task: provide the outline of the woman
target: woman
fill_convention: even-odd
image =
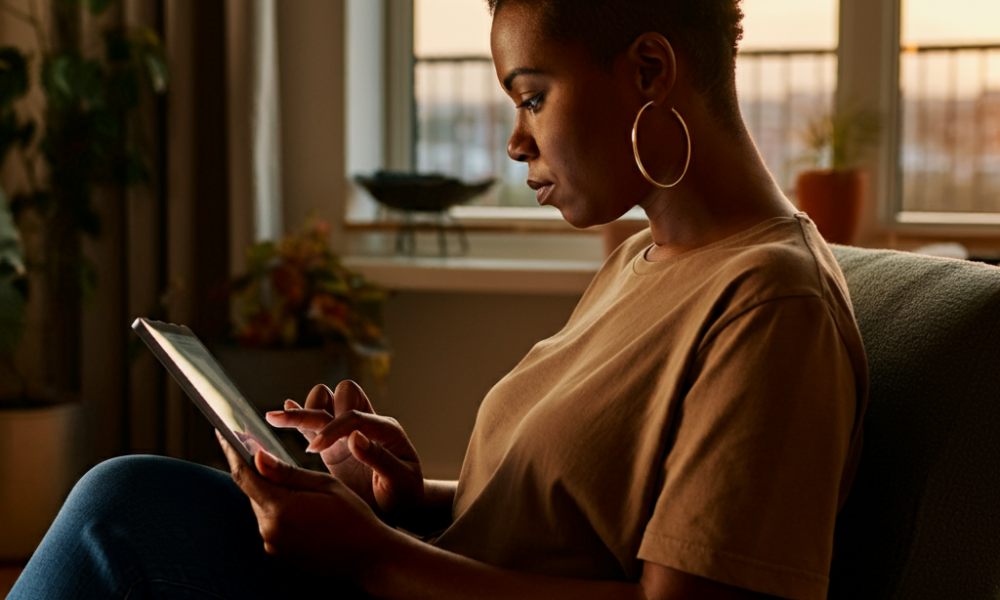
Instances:
[[[119,459],[99,467],[80,483],[11,597],[56,596],[75,586],[92,585],[99,597],[163,593],[178,597],[289,596],[311,594],[347,597],[352,585],[378,598],[825,598],[832,552],[834,521],[850,486],[859,453],[866,386],[864,355],[840,271],[814,226],[785,199],[766,170],[739,115],[734,82],[735,47],[741,33],[738,0],[669,1],[489,0],[494,19],[491,42],[498,79],[518,110],[508,154],[529,165],[529,182],[541,204],[553,205],[577,228],[611,222],[638,204],[649,217],[650,229],[626,241],[605,263],[562,332],[538,344],[484,399],[459,482],[424,481],[416,453],[397,422],[377,415],[354,383],[313,390],[303,408],[294,403],[267,416],[273,425],[300,428],[334,476],[297,470],[262,452],[256,455],[257,475],[223,442],[238,489],[205,469],[165,459]],[[430,543],[402,533],[389,523],[429,537]],[[127,502],[129,489],[143,489],[141,501]]]

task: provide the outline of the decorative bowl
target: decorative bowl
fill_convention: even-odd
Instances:
[[[371,176],[356,175],[354,180],[363,187],[381,204],[394,209],[409,211],[441,213],[454,206],[464,203],[485,192],[494,184],[495,178],[469,185],[457,179],[437,174],[422,174],[388,171],[379,171]]]

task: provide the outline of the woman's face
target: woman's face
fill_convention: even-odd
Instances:
[[[491,35],[491,47],[498,79],[517,107],[515,125],[508,146],[508,153],[513,160],[527,162],[529,166],[529,186],[535,189],[540,204],[555,206],[569,223],[580,228],[614,221],[651,191],[634,163],[630,137],[633,120],[642,102],[638,89],[620,59],[610,74],[596,64],[581,44],[564,44],[549,39],[544,33],[537,9],[512,1],[495,14]]]

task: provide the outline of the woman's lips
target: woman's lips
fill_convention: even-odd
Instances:
[[[541,182],[529,179],[527,183],[530,188],[536,191],[536,199],[539,205],[545,205],[545,200],[551,191],[553,184],[550,182],[543,181]]]

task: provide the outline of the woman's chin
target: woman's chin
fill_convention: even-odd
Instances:
[[[598,214],[593,211],[573,210],[573,207],[560,207],[559,209],[563,219],[575,228],[580,229],[585,229],[613,222],[624,214]]]
[[[563,219],[569,224],[575,228],[580,229],[585,229],[599,223],[588,217],[588,215],[583,215],[573,211],[563,208],[559,209]]]

